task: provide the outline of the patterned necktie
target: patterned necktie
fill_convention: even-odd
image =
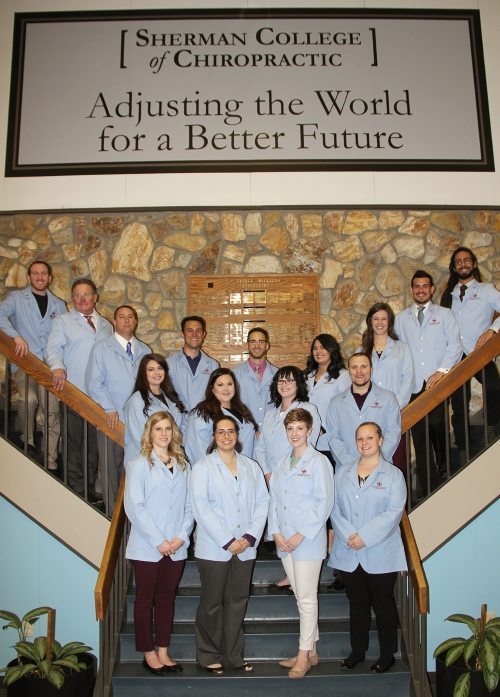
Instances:
[[[460,287],[460,292],[459,297],[461,303],[463,300],[463,298],[467,289],[467,287],[465,284],[461,284]]]
[[[130,341],[128,341],[126,347],[126,353],[130,360],[133,360],[133,355]]]
[[[419,307],[418,309],[417,318],[420,326],[421,325],[422,325],[424,317],[424,309],[423,307]]]
[[[92,315],[84,315],[85,318],[87,322],[91,328],[95,333],[96,329],[92,319]]]

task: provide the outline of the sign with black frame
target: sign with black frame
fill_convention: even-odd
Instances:
[[[251,10],[129,11],[26,13],[15,15],[6,176],[130,173],[230,171],[415,170],[494,171],[479,11],[473,10],[417,10],[261,9]]]

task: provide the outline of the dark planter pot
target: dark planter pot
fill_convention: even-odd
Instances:
[[[46,680],[34,677],[24,677],[10,685],[6,688],[7,692],[7,697],[92,697],[94,687],[96,678],[96,667],[97,663],[96,658],[93,654],[87,653],[80,656],[80,660],[87,664],[87,668],[75,673],[66,675],[63,685],[60,690],[55,687]],[[14,665],[16,661],[11,661],[8,665]]]
[[[453,697],[453,692],[456,681],[467,670],[462,659],[447,667],[445,666],[444,659],[439,656],[436,659],[436,691],[437,697]],[[469,697],[500,697],[500,683],[492,693],[488,691],[484,682],[482,671],[471,671],[471,687]]]

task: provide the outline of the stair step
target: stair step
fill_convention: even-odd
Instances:
[[[298,642],[298,632],[276,633],[268,631],[264,633],[245,634],[245,656],[247,660],[270,661],[277,661],[296,653]],[[328,632],[320,629],[320,641],[318,645],[321,657],[340,660],[350,653],[349,630]],[[178,661],[196,661],[194,632],[179,634],[172,634],[170,646],[171,653]],[[133,625],[127,625],[120,635],[120,653],[122,661],[142,662],[143,654],[135,650],[135,639]],[[367,656],[374,660],[379,656],[379,647],[376,629],[370,631],[370,646]]]
[[[298,621],[298,611],[295,596],[286,594],[262,595],[250,596],[245,621],[248,623],[252,622],[271,621],[277,622],[284,621]],[[319,603],[319,620],[345,619],[349,616],[347,599],[345,595],[341,593],[320,594]],[[176,597],[175,608],[175,623],[194,622],[199,600],[199,595],[180,595]],[[133,612],[134,596],[130,594],[127,598],[127,622],[133,622]]]
[[[366,660],[347,673],[341,670],[339,661],[321,660],[319,665],[313,668],[303,680],[288,680],[287,671],[275,663],[266,663],[254,662],[256,672],[251,675],[242,675],[236,671],[226,671],[225,676],[209,676],[195,664],[184,664],[184,674],[167,676],[158,678],[147,673],[139,663],[123,663],[117,667],[113,679],[113,697],[159,697],[167,693],[180,697],[192,697],[197,694],[206,697],[234,697],[241,695],[247,697],[288,697],[294,695],[305,697],[330,697],[334,694],[343,697],[410,697],[410,680],[407,666],[399,659],[393,668],[385,674],[375,675],[369,673],[370,661]]]

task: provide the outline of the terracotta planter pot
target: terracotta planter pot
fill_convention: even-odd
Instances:
[[[64,683],[60,690],[59,690],[46,680],[34,677],[24,677],[7,687],[7,697],[92,697],[96,676],[96,670],[97,662],[96,657],[92,654],[87,653],[80,656],[79,659],[87,664],[87,668],[75,673],[66,675]],[[8,666],[14,665],[16,661],[11,661]]]
[[[444,661],[439,655],[436,659],[436,691],[437,697],[453,697],[453,692],[456,681],[467,670],[462,659],[446,668]],[[492,693],[488,691],[484,682],[482,671],[471,671],[471,687],[469,697],[500,697],[500,683]]]

